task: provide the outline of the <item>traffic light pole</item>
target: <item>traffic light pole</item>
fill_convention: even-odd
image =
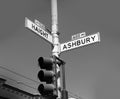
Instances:
[[[62,67],[62,94],[61,92],[62,96],[62,99],[68,99],[68,93],[66,89],[65,74],[65,64],[63,64]]]
[[[62,80],[62,84],[61,88],[62,86],[61,95],[61,99],[68,99],[68,90],[67,92],[66,87],[65,74],[65,62],[59,58],[57,57],[55,58],[61,62],[61,72]]]

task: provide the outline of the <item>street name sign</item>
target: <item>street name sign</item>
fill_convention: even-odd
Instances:
[[[71,40],[75,40],[86,36],[86,32],[81,32],[83,33],[79,33],[71,36]]]
[[[94,34],[87,36],[84,37],[79,39],[67,42],[60,45],[60,48],[61,52],[67,51],[73,49],[87,45],[98,42],[100,42],[100,33],[98,32],[95,34]]]
[[[37,34],[41,37],[48,41],[49,43],[53,44],[52,39],[52,35],[50,34],[45,30],[39,26],[37,25],[33,22],[27,18],[25,18],[25,27],[26,27],[31,30]]]
[[[35,19],[34,22],[34,23],[40,27],[41,28],[45,30],[45,25],[42,24],[42,23]]]

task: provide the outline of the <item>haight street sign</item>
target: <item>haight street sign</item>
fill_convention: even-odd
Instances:
[[[44,30],[44,29],[37,25],[27,18],[25,18],[25,27],[26,27],[34,32],[46,40],[50,43],[53,44],[52,39],[52,35],[47,32],[49,31]]]
[[[98,42],[100,42],[100,33],[98,32],[95,34],[94,34],[87,36],[84,37],[79,39],[67,42],[60,45],[60,48],[61,52],[67,51],[73,49],[87,45]]]

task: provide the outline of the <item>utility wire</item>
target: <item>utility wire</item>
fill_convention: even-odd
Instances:
[[[81,99],[81,97],[77,95],[70,91],[68,91],[68,95],[69,95],[78,99]]]
[[[39,84],[39,82],[27,77],[16,72],[6,68],[2,66],[0,66],[0,68],[1,68],[10,72],[17,75],[29,80],[30,80],[38,84]]]
[[[18,84],[22,84],[28,87],[36,90],[36,88],[30,86],[22,82],[19,82],[15,80],[5,76],[0,74],[0,76],[1,76],[8,79],[13,81],[17,83]]]

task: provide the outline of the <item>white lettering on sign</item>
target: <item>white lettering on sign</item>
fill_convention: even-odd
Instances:
[[[34,32],[43,38],[51,43],[52,43],[52,35],[50,34],[46,31],[37,25],[27,18],[25,18],[25,27],[26,27]]]
[[[98,31],[98,33],[84,37],[76,40],[67,42],[60,45],[61,47],[61,52],[69,50],[80,47],[91,44],[96,42],[100,42],[100,34]]]

